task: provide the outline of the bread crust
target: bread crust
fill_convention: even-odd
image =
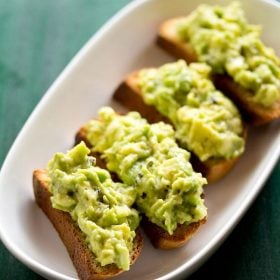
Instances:
[[[203,219],[197,222],[192,223],[188,225],[178,225],[176,230],[171,235],[160,227],[151,222],[144,216],[142,219],[141,224],[145,232],[151,241],[154,247],[162,249],[168,249],[166,250],[177,248],[182,246],[186,244],[186,242],[190,240],[193,235],[198,229],[202,225],[206,222],[206,218]]]
[[[117,88],[114,94],[113,98],[129,109],[137,111],[150,122],[152,123],[160,121],[163,121],[171,124],[169,120],[165,117],[160,114],[155,107],[151,105],[147,105],[143,100],[142,95],[138,82],[139,71],[136,71],[127,76],[123,83]],[[219,180],[225,176],[233,167],[241,156],[226,160],[222,159],[211,159],[203,162],[199,160],[197,156],[192,153],[191,160],[193,167],[196,171],[201,172],[203,176],[207,178],[208,183],[212,183]],[[245,140],[247,128],[244,124],[244,131],[242,136]]]
[[[33,173],[33,188],[36,202],[46,215],[51,222],[58,233],[65,246],[74,265],[80,279],[85,280],[95,280],[110,278],[124,272],[120,269],[114,264],[110,264],[102,267],[96,260],[95,257],[88,247],[83,234],[71,217],[69,213],[58,210],[52,207],[50,199],[51,195],[48,189],[49,178],[45,170],[35,170]],[[134,241],[133,250],[131,256],[131,264],[133,264],[139,256],[143,246],[143,237],[138,229]]]
[[[252,93],[244,88],[240,85],[234,82],[232,78],[226,75],[213,75],[213,80],[217,88],[224,92],[237,105],[246,121],[250,124],[255,126],[264,124],[280,118],[280,99],[271,107],[267,108],[252,101]],[[176,58],[182,58],[188,62],[188,63],[197,61],[197,56],[190,43],[181,41],[176,34],[175,27],[184,17],[177,17],[163,22],[159,29],[157,40],[157,44]]]
[[[176,17],[178,18],[174,18],[164,21],[161,25],[159,29],[157,40],[157,44],[172,55],[177,58],[181,58],[187,61],[188,63],[197,62],[197,56],[194,50],[190,44],[181,40],[177,37],[176,30],[175,26],[185,17]]]
[[[147,217],[143,216],[141,221],[141,225],[146,234],[155,248],[164,249],[172,249],[180,247],[184,245],[193,235],[197,231],[200,226],[206,222],[206,217],[200,221],[192,223],[186,226],[184,225],[179,225],[175,232],[171,235],[166,231],[161,228],[148,220]],[[81,127],[79,131],[76,133],[75,140],[75,145],[83,141],[87,144],[90,149],[92,146],[89,142],[86,136],[86,131],[85,127]],[[99,157],[101,156],[97,153],[92,154],[97,158],[97,163],[101,164],[101,166],[106,166],[106,163]]]

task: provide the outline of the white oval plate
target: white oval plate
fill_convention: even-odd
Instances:
[[[173,59],[155,45],[154,42],[159,24],[165,19],[178,15],[187,14],[202,1],[171,0],[152,0],[150,1],[134,1],[115,16],[87,43],[53,84],[32,114],[20,133],[10,151],[2,168],[0,180],[0,236],[7,248],[21,261],[29,267],[46,278],[61,279],[75,279],[77,275],[68,255],[57,234],[45,216],[34,202],[31,178],[33,169],[43,168],[54,153],[58,151],[64,151],[72,146],[75,133],[79,127],[93,116],[101,106],[110,103],[112,92],[127,73],[138,68],[159,65]],[[208,221],[187,245],[182,248],[170,251],[155,250],[147,240],[142,254],[130,271],[121,275],[117,279],[164,279],[179,278],[188,275],[200,266],[222,242],[239,220],[258,193],[277,160],[280,152],[280,127],[278,121],[270,125],[250,131],[246,153],[231,173],[223,180],[206,188],[206,202],[209,209]],[[242,1],[250,21],[262,24],[264,28],[264,39],[270,45],[279,50],[280,44],[276,29],[280,24],[280,7],[275,1]],[[203,1],[213,3],[218,1]]]

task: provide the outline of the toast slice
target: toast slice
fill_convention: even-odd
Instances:
[[[280,99],[271,107],[267,108],[252,101],[252,94],[247,90],[238,84],[234,82],[232,78],[226,75],[214,75],[213,80],[217,88],[221,90],[233,100],[240,110],[245,120],[252,125],[261,125],[272,121],[280,117]],[[178,17],[176,18],[170,19],[163,22],[159,29],[157,40],[158,45],[176,58],[182,58],[189,63],[198,61],[196,54],[190,43],[182,41],[176,34],[176,27],[184,17]]]
[[[171,122],[168,119],[160,114],[154,106],[148,105],[144,102],[140,88],[138,84],[138,80],[139,72],[134,72],[127,76],[125,80],[117,89],[114,94],[113,98],[129,109],[137,111],[145,118],[151,123],[161,121],[169,123]],[[201,172],[203,176],[207,178],[208,183],[214,182],[219,180],[225,176],[233,167],[240,157],[236,157],[228,160],[220,159],[212,159],[202,162],[192,153],[191,160],[194,170]],[[245,138],[246,134],[246,129],[244,129],[244,133],[243,137]]]
[[[102,266],[96,261],[95,257],[88,247],[83,234],[78,227],[69,214],[60,210],[53,208],[50,200],[51,194],[48,189],[49,178],[45,170],[35,170],[33,173],[33,188],[36,202],[49,219],[57,231],[66,248],[73,263],[77,271],[79,278],[84,280],[105,279],[115,276],[123,272],[123,271],[113,264]],[[133,264],[139,256],[143,246],[143,238],[138,229],[134,242],[133,251],[131,255],[131,264]]]
[[[206,222],[206,218],[203,219],[197,222],[192,223],[188,225],[179,225],[172,235],[155,224],[151,222],[144,216],[142,216],[141,225],[144,231],[148,237],[155,248],[164,249],[172,249],[180,247],[186,244],[195,233],[201,225],[202,225]],[[89,142],[86,135],[86,131],[84,127],[81,127],[79,131],[76,133],[75,140],[75,144],[79,144],[83,140],[90,149],[92,146]],[[94,152],[94,156],[97,160],[97,165],[102,166],[106,166],[106,164],[101,158],[99,154],[95,153]],[[112,177],[117,175],[116,174],[112,174]]]

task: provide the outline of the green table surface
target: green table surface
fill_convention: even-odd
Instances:
[[[31,0],[0,0],[0,147],[0,166],[20,129],[39,100],[65,66],[90,37],[112,16],[130,1],[126,0],[49,0],[45,1]],[[280,161],[275,168],[255,202],[229,237],[213,256],[196,272],[189,279],[280,279],[280,176]],[[43,279],[40,276],[30,270],[13,257],[0,242],[0,279]]]

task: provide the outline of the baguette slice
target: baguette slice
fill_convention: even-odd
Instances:
[[[245,120],[252,125],[261,125],[270,122],[275,119],[280,118],[280,99],[271,107],[268,108],[261,105],[259,105],[252,101],[252,94],[247,90],[238,84],[234,82],[230,76],[226,75],[214,75],[213,78],[216,87],[222,91],[230,97],[235,103],[239,108]],[[176,34],[176,25],[184,18],[182,17],[170,19],[162,23],[160,27],[157,39],[157,44],[168,52],[172,55],[177,58],[182,58],[189,63],[198,61],[197,56],[195,52],[190,43],[182,41]]]
[[[158,226],[151,222],[144,216],[142,216],[141,224],[143,229],[148,237],[155,248],[164,249],[172,249],[180,247],[184,245],[188,241],[198,229],[202,225],[206,222],[206,218],[203,219],[197,222],[192,223],[187,226],[183,225],[179,225],[172,235],[167,232]],[[86,131],[84,127],[81,127],[77,133],[75,139],[75,144],[79,144],[83,140],[90,149],[92,146],[89,142],[86,136]],[[97,161],[97,165],[102,166],[106,166],[106,163],[101,159],[99,154],[93,153],[94,157],[96,157]],[[112,174],[112,177],[117,175],[116,174]]]
[[[125,80],[117,89],[114,94],[114,99],[116,100],[129,109],[137,111],[150,122],[154,122],[163,121],[169,123],[171,122],[168,119],[160,114],[154,106],[148,105],[143,100],[141,91],[138,85],[138,78],[139,72],[134,72],[127,76]],[[203,176],[207,178],[208,183],[214,182],[220,179],[226,175],[233,167],[240,157],[236,157],[232,159],[227,160],[221,159],[212,159],[202,162],[192,153],[191,160],[194,170],[201,172]],[[246,133],[246,127],[244,130],[243,136],[245,139]]]
[[[123,271],[113,264],[102,266],[97,262],[93,254],[88,247],[83,234],[67,212],[60,211],[52,207],[50,199],[51,195],[48,189],[48,184],[49,178],[45,170],[35,170],[33,173],[33,188],[36,201],[38,205],[43,211],[49,219],[57,231],[66,248],[73,263],[77,271],[79,278],[83,280],[106,279],[117,275],[123,272]],[[143,245],[143,238],[138,229],[134,242],[133,251],[131,255],[131,265],[135,262],[141,252]]]

